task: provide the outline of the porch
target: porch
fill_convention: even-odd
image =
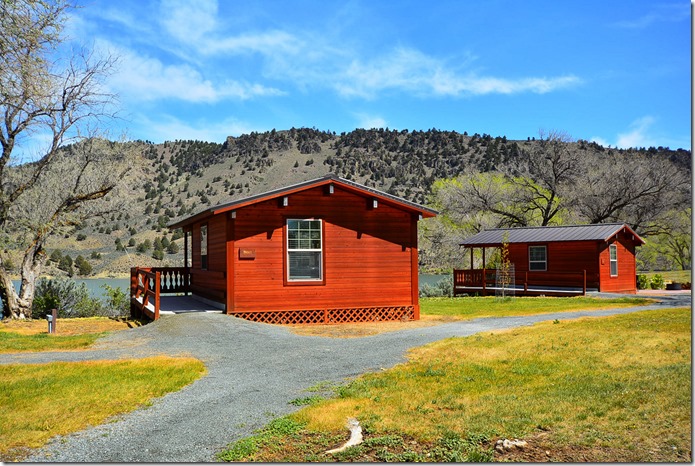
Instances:
[[[191,279],[190,270],[186,267],[171,267],[167,268],[131,268],[131,316],[135,318],[142,318],[146,317],[152,320],[157,320],[161,315],[197,312],[225,312],[220,306],[191,295]]]
[[[588,276],[586,270],[578,272],[566,272],[549,274],[548,272],[523,272],[516,275],[514,282],[507,285],[504,289],[513,290],[514,295],[523,296],[584,296],[588,292],[598,291],[598,277]],[[464,270],[454,269],[453,274],[453,296],[468,294],[493,295],[502,290],[501,287],[496,286],[496,269],[480,269]]]

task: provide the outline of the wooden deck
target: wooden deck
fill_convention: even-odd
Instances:
[[[587,272],[583,270],[579,272],[564,273],[530,272],[524,272],[517,275],[514,284],[510,284],[506,289],[518,296],[582,296],[591,291],[598,291],[598,287],[593,286],[595,281],[594,277],[589,277],[591,281],[587,282]],[[476,269],[472,270],[453,270],[454,279],[453,294],[457,296],[466,294],[487,295],[497,294],[502,288],[496,286],[496,271],[491,269]]]
[[[131,268],[131,317],[140,318],[146,317],[156,321],[161,313],[198,312],[208,311],[204,307],[212,307],[190,296],[190,270],[184,267],[176,268]]]

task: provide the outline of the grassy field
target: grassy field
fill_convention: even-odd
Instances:
[[[422,315],[451,316],[459,320],[493,316],[502,316],[531,315],[564,311],[602,309],[640,305],[647,304],[654,301],[643,298],[612,298],[608,299],[587,297],[517,297],[505,299],[499,299],[491,297],[432,298],[422,298],[420,302]]]
[[[153,399],[182,388],[206,373],[202,362],[192,358],[153,357],[139,360],[19,365],[0,365],[0,456],[1,461],[20,461],[33,448],[42,446],[53,436],[66,434],[105,422],[108,418],[149,404]]]
[[[549,322],[514,330],[439,341],[411,351],[408,362],[382,372],[364,375],[336,389],[336,397],[324,401],[313,395],[296,401],[311,405],[294,414],[276,420],[256,435],[231,445],[219,457],[224,460],[277,461],[473,461],[656,462],[691,461],[691,310],[686,308],[639,312],[620,316]],[[356,417],[363,427],[365,442],[333,456],[323,453],[347,440],[349,435],[345,426],[348,417]],[[497,439],[525,439],[526,448],[495,452]]]
[[[527,315],[576,310],[592,310],[650,304],[654,300],[643,298],[615,298],[611,299],[582,297],[516,297],[511,299],[501,300],[494,297],[461,297],[457,298],[420,298],[421,317],[419,321],[397,322],[373,322],[333,325],[299,325],[289,326],[294,333],[309,336],[319,336],[337,338],[355,338],[387,332],[430,326],[452,321],[494,316],[506,316]]]
[[[87,318],[58,319],[57,334],[48,334],[48,326],[46,320],[8,320],[0,321],[0,353],[5,353],[29,351],[53,351],[76,350],[84,349],[92,345],[95,340],[109,331],[123,330],[141,324],[136,321],[129,321],[119,320],[102,317]]]
[[[675,271],[647,272],[638,272],[645,275],[650,278],[657,274],[661,275],[666,283],[691,283],[692,275],[692,270],[677,270]]]

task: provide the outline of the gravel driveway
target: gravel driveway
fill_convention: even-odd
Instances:
[[[156,354],[190,355],[205,361],[209,374],[179,391],[155,400],[152,406],[119,417],[114,421],[54,440],[25,460],[31,462],[200,462],[215,461],[215,454],[231,442],[250,435],[274,418],[299,409],[287,402],[310,394],[304,390],[320,382],[338,383],[362,373],[391,367],[404,361],[407,349],[452,336],[467,336],[480,332],[531,325],[537,322],[557,319],[564,320],[587,316],[604,316],[667,307],[691,305],[691,295],[682,295],[655,305],[612,310],[569,312],[522,317],[486,318],[381,334],[362,338],[342,339],[299,336],[282,327],[250,322],[219,314],[184,314],[164,317],[149,325],[112,334],[98,341],[95,349],[88,351],[0,355],[0,364],[143,357]]]

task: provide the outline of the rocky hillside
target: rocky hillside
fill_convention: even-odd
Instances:
[[[90,276],[124,276],[131,266],[177,266],[183,263],[183,239],[175,232],[169,232],[166,225],[175,220],[195,213],[210,206],[332,173],[426,205],[429,188],[435,180],[456,176],[468,168],[487,172],[538,143],[533,138],[523,141],[512,141],[505,137],[432,130],[425,131],[359,130],[341,134],[307,128],[255,133],[229,138],[222,144],[197,141],[176,141],[159,144],[140,142],[142,155],[130,181],[134,187],[126,202],[127,208],[102,218],[94,218],[63,236],[53,238],[48,245],[49,260],[46,274],[65,275],[67,269],[79,277],[79,270],[74,263],[78,256],[82,256],[83,272]],[[656,161],[669,159],[689,172],[691,168],[691,152],[679,149],[650,148],[638,150]],[[599,158],[617,150],[580,140],[572,143]],[[64,257],[70,256],[72,267]]]

